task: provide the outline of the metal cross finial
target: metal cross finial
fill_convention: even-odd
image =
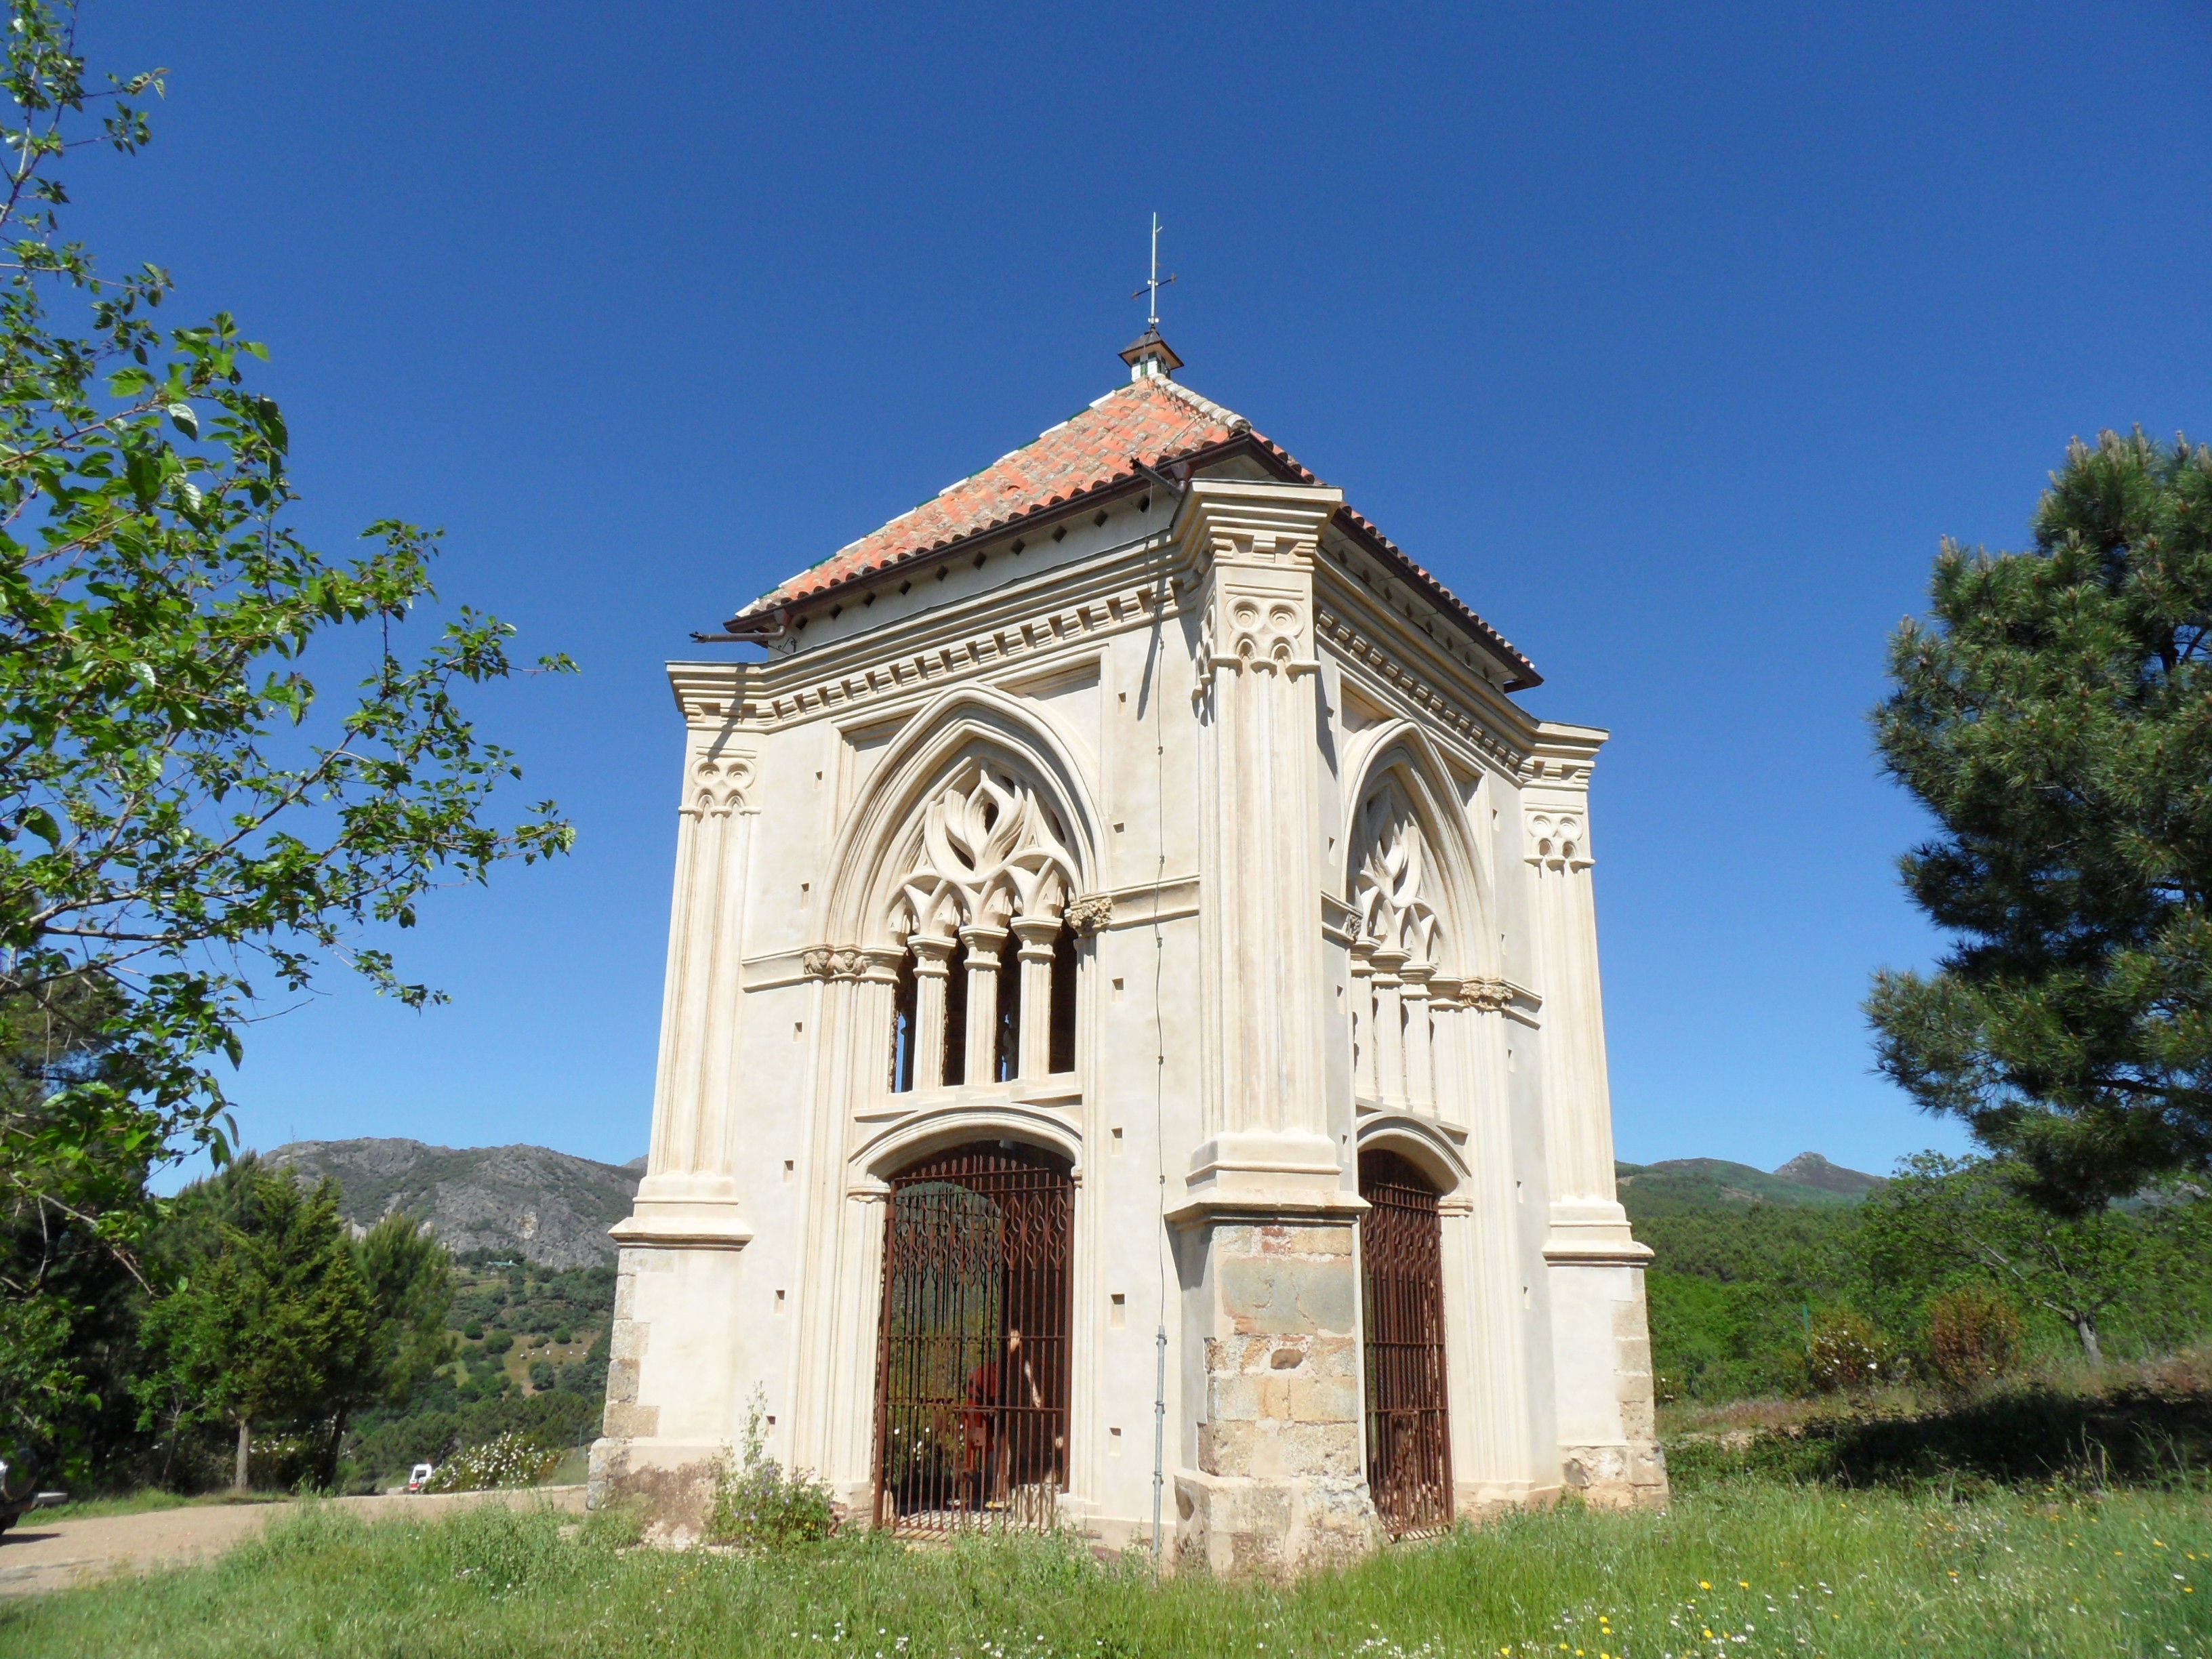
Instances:
[[[1158,293],[1160,288],[1172,283],[1177,278],[1174,273],[1164,280],[1158,276],[1158,249],[1159,235],[1163,228],[1155,212],[1152,216],[1150,276],[1147,283],[1132,293],[1131,299],[1145,295],[1150,291],[1148,327],[1156,330],[1159,320],[1158,311]]]

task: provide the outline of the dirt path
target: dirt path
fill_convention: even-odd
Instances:
[[[288,1503],[192,1506],[131,1515],[44,1522],[33,1512],[0,1538],[0,1597],[55,1590],[116,1571],[138,1572],[210,1559],[262,1529],[270,1516],[290,1510]],[[487,1502],[529,1504],[545,1499],[559,1509],[581,1514],[586,1488],[580,1485],[501,1492],[431,1495],[392,1494],[331,1500],[342,1509],[369,1519],[435,1516],[459,1507]]]

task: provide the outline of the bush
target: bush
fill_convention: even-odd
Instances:
[[[550,1360],[540,1358],[531,1363],[528,1370],[529,1384],[534,1391],[544,1392],[552,1389],[556,1382],[556,1368]]]
[[[1966,1287],[1946,1292],[1930,1302],[1927,1312],[1929,1358],[1937,1376],[1949,1387],[1961,1391],[2007,1373],[2019,1359],[2023,1334],[2021,1316],[2008,1300],[1983,1288]]]
[[[1862,1390],[1881,1383],[1904,1381],[1910,1366],[1889,1339],[1862,1316],[1848,1310],[1832,1310],[1814,1321],[1807,1340],[1806,1361],[1808,1378],[1815,1390],[1825,1393]]]
[[[827,1487],[804,1472],[787,1472],[764,1450],[763,1430],[765,1398],[757,1389],[750,1405],[742,1454],[736,1468],[725,1468],[707,1528],[709,1539],[764,1553],[830,1537],[836,1527],[837,1516]]]
[[[505,1329],[494,1329],[484,1340],[484,1352],[489,1356],[502,1356],[514,1346],[515,1338],[512,1331]]]
[[[512,1430],[484,1443],[468,1448],[446,1461],[434,1471],[426,1489],[431,1492],[453,1492],[527,1486],[544,1479],[560,1461],[560,1452],[550,1449],[534,1435]]]
[[[571,1327],[564,1324],[557,1328],[553,1334],[553,1340],[556,1344],[566,1345],[573,1340],[573,1331]]]

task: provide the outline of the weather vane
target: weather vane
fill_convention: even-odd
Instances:
[[[1162,280],[1158,274],[1158,248],[1162,226],[1156,212],[1152,216],[1150,276],[1147,283],[1131,295],[1132,300],[1150,294],[1148,327],[1157,331],[1159,319],[1158,311],[1158,291],[1176,280],[1176,274]]]

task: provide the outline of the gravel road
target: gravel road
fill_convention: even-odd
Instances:
[[[272,1516],[291,1509],[289,1503],[197,1505],[139,1514],[43,1522],[35,1511],[0,1537],[0,1597],[58,1589],[119,1571],[138,1572],[210,1559],[259,1531]],[[568,1512],[583,1513],[585,1487],[578,1485],[501,1492],[428,1495],[391,1494],[330,1500],[341,1508],[369,1519],[436,1516],[461,1506],[488,1502],[529,1504],[544,1500]]]

